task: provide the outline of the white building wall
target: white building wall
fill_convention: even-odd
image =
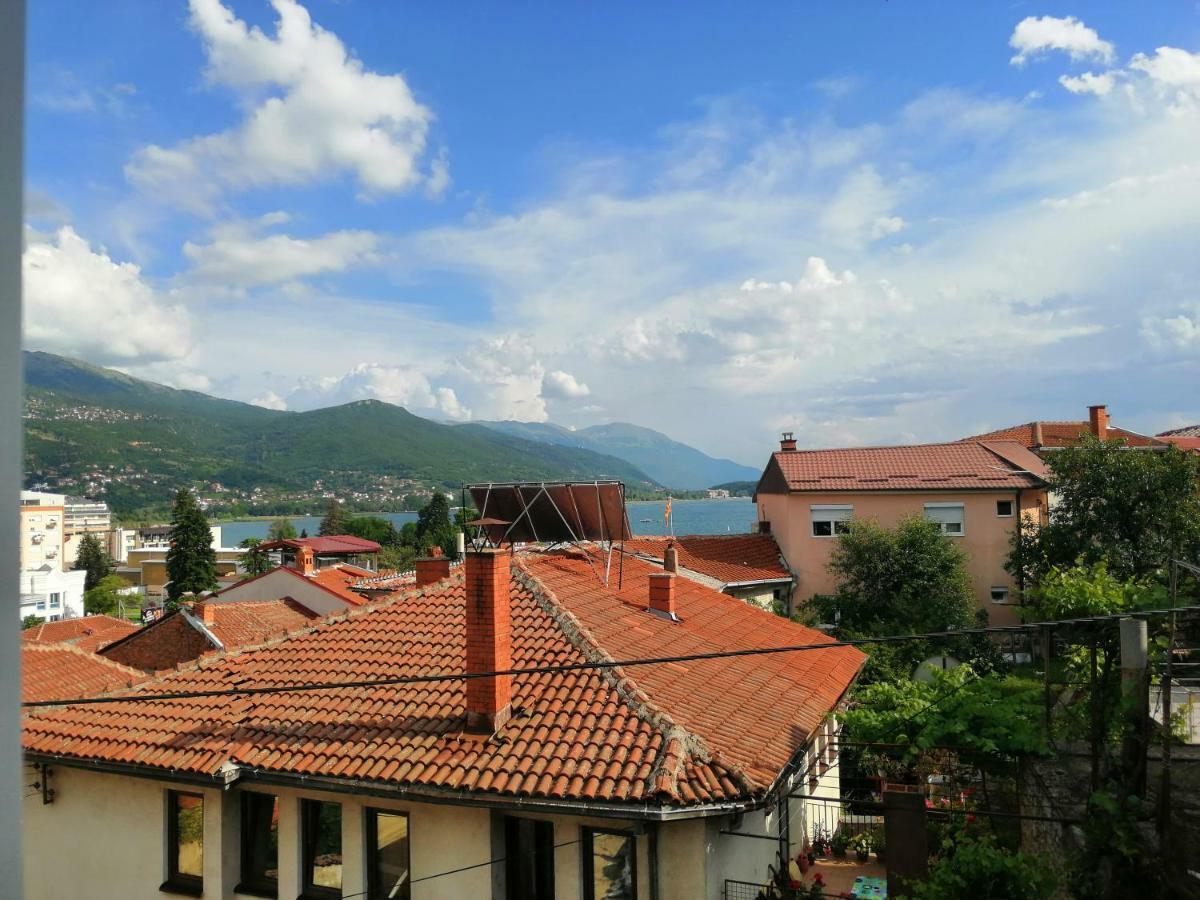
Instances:
[[[46,570],[22,571],[20,575],[19,592],[21,596],[20,619],[33,614],[45,621],[80,617],[84,610],[84,588],[87,573],[83,570],[62,571],[51,568]]]

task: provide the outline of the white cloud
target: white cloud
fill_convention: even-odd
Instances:
[[[171,147],[152,145],[142,148],[125,167],[128,179],[148,193],[169,199],[198,212],[211,212],[221,192],[279,184],[298,185],[328,180],[343,174],[353,175],[366,197],[409,190],[425,182],[435,191],[444,190],[449,178],[445,156],[438,157],[429,176],[421,170],[432,112],[416,100],[402,75],[371,72],[347,50],[339,38],[312,22],[306,9],[294,0],[271,0],[279,20],[273,37],[244,23],[218,0],[190,0],[190,23],[203,42],[208,61],[206,76],[210,84],[232,89],[246,113],[241,123],[227,131],[196,137]]]
[[[549,399],[572,400],[588,396],[591,392],[587,385],[578,381],[574,376],[567,372],[560,370],[546,372],[543,378],[542,385],[542,395]]]
[[[1031,58],[1052,51],[1067,52],[1072,60],[1095,59],[1105,62],[1111,62],[1114,55],[1114,47],[1110,42],[1102,40],[1096,31],[1074,17],[1059,18],[1051,16],[1034,17],[1030,16],[1017,23],[1008,45],[1019,52],[1009,60],[1014,65],[1022,65]]]
[[[273,391],[268,390],[263,394],[248,401],[253,404],[267,409],[278,410],[286,410],[288,407],[286,401]]]
[[[1115,75],[1111,72],[1097,74],[1086,72],[1078,76],[1060,76],[1059,81],[1064,88],[1072,93],[1081,94],[1091,93],[1101,97],[1110,93],[1115,83]]]
[[[374,232],[346,230],[306,239],[280,234],[262,235],[260,226],[285,223],[287,216],[281,213],[271,213],[261,219],[258,224],[241,222],[228,223],[213,229],[209,244],[184,243],[183,252],[193,266],[188,275],[198,281],[230,285],[249,286],[282,282],[326,272],[338,272],[373,261],[380,240]]]
[[[22,268],[24,284],[24,337],[27,346],[86,358],[100,364],[175,359],[186,355],[192,343],[192,319],[182,306],[169,300],[147,283],[137,265],[114,261],[103,249],[95,250],[70,226],[63,226],[50,238],[28,230]]]
[[[884,217],[878,217],[873,224],[872,229],[872,238],[879,239],[900,232],[906,226],[906,222],[902,217],[896,216],[886,216]]]
[[[1187,351],[1200,348],[1200,307],[1194,315],[1181,314],[1169,317],[1149,316],[1142,319],[1140,333],[1144,340],[1154,349],[1160,351]]]
[[[1182,49],[1169,47],[1158,47],[1153,56],[1148,56],[1142,53],[1136,54],[1130,62],[1130,68],[1144,73],[1161,85],[1200,92],[1200,54],[1194,54]]]
[[[364,399],[377,399],[400,406],[425,409],[433,407],[436,401],[427,377],[416,369],[405,366],[392,366],[371,362],[365,362],[357,365],[342,376],[332,376],[304,381],[288,394],[287,403],[289,408],[306,409],[341,404]]]

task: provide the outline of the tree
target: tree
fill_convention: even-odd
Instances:
[[[268,529],[267,540],[271,542],[296,538],[297,534],[293,524],[288,518],[278,518],[271,523]]]
[[[307,539],[309,536],[306,528],[302,528],[299,537],[302,539]]]
[[[81,537],[74,568],[86,570],[85,583],[85,591],[93,589],[107,576],[113,571],[114,565],[112,560],[102,545],[98,537],[92,533],[86,533]]]
[[[166,559],[168,583],[165,607],[174,610],[178,605],[178,601],[184,594],[208,591],[216,587],[216,555],[212,545],[212,533],[206,519],[189,488],[181,488],[176,494],[172,510],[170,545]]]
[[[399,544],[399,535],[392,522],[384,518],[372,516],[358,516],[346,520],[344,533],[368,540],[374,541],[382,546],[394,546]]]
[[[941,858],[932,866],[926,878],[912,889],[912,900],[941,900],[952,897],[980,900],[1048,900],[1056,894],[1058,888],[1057,879],[1049,861],[1041,857],[1019,852],[1009,852],[987,839],[958,841],[952,854]]]
[[[435,546],[440,547],[446,556],[453,557],[457,555],[457,537],[455,528],[451,523],[449,503],[444,493],[437,491],[426,505],[419,511],[416,526],[416,548],[419,555],[423,555]]]
[[[1028,602],[1024,609],[1026,617],[1033,621],[1046,621],[1116,614],[1139,610],[1165,607],[1169,602],[1166,589],[1149,576],[1125,581],[1119,579],[1109,572],[1104,561],[1093,564],[1050,568],[1028,594]]]
[[[25,616],[22,620],[22,629],[27,630],[42,624],[44,619],[34,614],[30,614]]]
[[[1200,558],[1200,458],[1173,447],[1155,451],[1127,449],[1121,441],[1101,442],[1090,436],[1076,445],[1056,451],[1048,460],[1050,488],[1055,497],[1047,524],[1026,526],[1018,532],[1006,567],[1012,574],[1034,585],[1053,568],[1105,562],[1110,573],[1120,580],[1138,579],[1159,571],[1172,558]]]
[[[124,592],[128,587],[128,583],[118,575],[107,575],[96,586],[84,593],[84,612],[88,615],[102,614],[107,615],[114,615],[118,611]]]
[[[327,506],[325,515],[320,524],[318,534],[322,536],[344,534],[348,518],[342,506],[336,498],[331,498]]]
[[[852,521],[848,532],[839,537],[829,567],[838,580],[838,590],[832,601],[842,628],[862,634],[885,634],[932,631],[965,627],[973,621],[975,608],[971,584],[966,567],[966,554],[953,540],[942,534],[937,524],[917,516],[905,518],[891,530],[871,521]]]
[[[263,574],[271,568],[270,560],[265,552],[259,549],[263,541],[254,537],[249,537],[242,540],[238,545],[247,551],[241,554],[239,562],[245,573],[251,577]]]

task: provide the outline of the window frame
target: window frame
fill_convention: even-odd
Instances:
[[[583,885],[583,900],[596,900],[594,877],[594,837],[599,834],[620,836],[628,839],[632,842],[631,865],[633,900],[637,900],[638,895],[637,844],[637,834],[632,831],[610,828],[581,826],[581,834]]]
[[[200,800],[201,818],[201,873],[203,873],[204,837],[205,814],[204,809],[204,793],[169,789],[165,793],[166,811],[166,878],[159,890],[164,892],[182,894],[190,896],[202,896],[204,889],[203,874],[199,876],[178,872],[179,826],[177,797],[191,797]]]
[[[817,539],[834,539],[849,531],[849,523],[853,520],[854,508],[853,504],[811,504],[810,509],[810,536]],[[829,534],[818,534],[816,530],[818,523],[829,523]],[[825,516],[819,516],[823,513],[832,514]]]
[[[339,807],[339,845],[343,862],[343,884],[344,880],[345,848],[344,843],[344,806],[340,803],[312,798],[301,798],[299,803],[301,840],[300,845],[301,879],[301,888],[300,899],[305,900],[339,900],[343,895],[343,887],[335,888],[314,884],[312,880],[313,863],[315,862],[315,844],[316,834],[314,826],[319,817],[310,815],[309,809],[319,809],[322,804]]]
[[[264,798],[271,800],[278,811],[279,796],[257,791],[240,791],[240,858],[239,881],[234,890],[237,893],[269,898],[278,898],[278,832],[277,830],[276,869],[276,876],[273,880],[266,876],[260,877],[247,872],[252,865],[251,840],[253,833],[251,827],[249,803],[260,802]]]
[[[1014,517],[1016,508],[1015,501],[1011,499],[1005,500],[996,500],[996,516],[999,518],[1010,518]],[[1000,504],[1008,504],[1008,512],[1004,513],[1000,512]]]
[[[406,828],[408,847],[408,877],[403,893],[397,896],[405,900],[411,899],[412,873],[411,830],[411,817],[408,811],[370,807],[364,807],[364,833],[366,842],[367,896],[368,900],[377,896],[381,896],[382,886],[380,882],[376,859],[378,852],[378,829],[377,816],[381,815],[403,817],[407,822]]]
[[[555,896],[555,870],[554,825],[553,821],[520,816],[505,815],[503,819],[505,864],[504,873],[506,896],[511,898],[526,897],[546,898],[552,900]],[[533,861],[530,872],[534,882],[532,894],[520,891],[517,872],[513,864],[520,849],[520,830],[523,825],[527,826],[532,839]],[[543,854],[548,852],[548,861]]]
[[[994,604],[999,605],[1009,605],[1011,602],[1011,589],[1006,586],[992,586],[989,590],[990,601]],[[1004,599],[998,600],[995,595],[999,592],[1003,592]]]
[[[941,533],[948,537],[962,537],[966,535],[965,514],[965,504],[961,502],[928,502],[923,504],[923,516],[926,520],[938,525]],[[941,510],[956,509],[961,513],[958,523],[961,529],[957,531],[948,531],[945,527],[947,523],[938,519],[929,518],[928,512],[935,509]]]

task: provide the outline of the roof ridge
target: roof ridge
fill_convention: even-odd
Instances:
[[[723,759],[709,748],[701,737],[683,727],[657,705],[622,666],[607,666],[594,671],[608,682],[635,715],[660,731],[662,740],[658,759],[649,777],[651,788],[657,793],[665,793],[679,800],[678,784],[686,760],[692,756],[706,763],[717,761],[738,781],[747,794],[752,794],[757,786],[739,767]],[[558,599],[553,590],[541,583],[519,556],[513,556],[514,579],[525,588],[557,625],[569,642],[591,662],[616,662],[587,629]]]
[[[947,447],[957,447],[967,444],[979,444],[986,434],[949,441],[903,444],[832,447],[826,448],[804,448],[791,451],[777,450],[773,452],[773,456],[786,458],[798,454],[824,453],[835,452],[857,452],[879,450],[908,450]],[[1002,438],[993,438],[989,440],[1013,440]],[[1002,431],[1011,429],[996,429]],[[987,432],[992,434],[997,432]]]

